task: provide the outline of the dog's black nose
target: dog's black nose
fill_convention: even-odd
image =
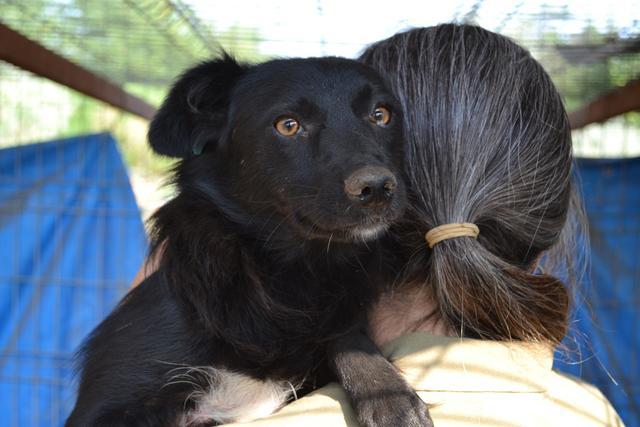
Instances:
[[[363,206],[370,207],[380,207],[389,204],[392,199],[397,185],[397,181],[393,173],[389,170],[383,167],[375,166],[367,166],[357,170],[348,177],[344,182],[344,191],[350,199],[360,202]]]

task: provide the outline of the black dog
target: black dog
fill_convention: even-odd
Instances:
[[[153,253],[160,257],[160,269],[127,295],[110,316],[92,333],[81,353],[81,379],[78,400],[66,426],[149,426],[204,425],[250,419],[269,414],[287,401],[298,387],[322,381],[323,367],[330,367],[352,398],[359,420],[366,425],[427,425],[427,411],[422,402],[364,334],[364,308],[374,300],[388,260],[379,240],[388,226],[402,214],[406,199],[400,168],[402,159],[401,118],[397,103],[372,70],[356,62],[337,58],[280,60],[245,67],[226,56],[191,69],[178,80],[150,126],[149,141],[158,153],[185,159],[174,169],[178,195],[153,215]]]

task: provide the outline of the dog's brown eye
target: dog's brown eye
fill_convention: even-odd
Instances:
[[[389,109],[383,106],[377,106],[371,114],[369,118],[371,122],[379,126],[386,126],[390,121],[391,117],[391,113]]]
[[[274,126],[278,133],[282,134],[284,136],[292,136],[296,134],[300,129],[300,125],[297,120],[290,117],[282,117],[277,119]]]

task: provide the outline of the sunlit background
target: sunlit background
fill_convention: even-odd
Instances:
[[[0,324],[19,325],[0,330],[0,400],[10,409],[35,401],[26,414],[0,420],[0,425],[60,425],[73,397],[67,379],[71,352],[86,333],[117,301],[144,256],[145,239],[140,217],[146,218],[172,191],[161,185],[172,162],[152,154],[146,146],[147,120],[10,64],[0,56],[0,154],[0,210],[0,245],[7,235],[11,246],[0,247]],[[637,87],[640,76],[640,1],[529,0],[525,1],[331,0],[0,0],[0,23],[99,76],[157,108],[174,78],[185,68],[220,53],[221,47],[243,61],[258,62],[277,57],[300,57],[334,55],[354,58],[370,43],[409,28],[448,22],[473,23],[508,36],[528,48],[549,72],[562,95],[569,112],[579,111],[608,93],[635,82],[635,96],[640,97]],[[585,292],[590,305],[624,317],[608,317],[600,312],[588,337],[593,365],[584,365],[585,377],[605,390],[631,426],[640,426],[640,282],[640,165],[640,113],[636,107],[607,120],[573,130],[575,152],[581,163],[594,246],[594,293]],[[49,202],[57,196],[38,196],[37,212],[57,214],[51,223],[24,209],[23,196],[61,176],[68,166],[54,166],[44,154],[34,154],[39,169],[53,168],[25,186],[6,188],[28,171],[17,147],[32,151],[32,143],[97,133],[105,152],[99,157],[119,174],[114,186],[128,201],[130,181],[135,196],[125,208],[112,209],[110,198],[116,193],[99,178],[95,187],[104,189],[91,208],[60,208]],[[41,348],[53,322],[58,332],[60,317],[68,316],[74,332],[46,351]],[[92,167],[85,164],[91,142],[80,142],[77,167],[81,167],[84,187],[91,188]],[[74,306],[95,317],[77,318],[60,308],[69,290]],[[74,220],[95,210],[98,226],[88,222],[77,236]],[[76,183],[56,193],[75,201],[85,200]],[[55,291],[49,315],[39,307],[48,286]],[[95,271],[86,266],[89,279],[79,274],[77,264],[96,262]],[[54,266],[61,259],[68,261],[70,272],[67,277]],[[625,342],[621,357],[616,359],[620,349],[606,340],[619,332],[617,343]],[[76,296],[86,285],[99,290],[97,295]],[[26,378],[40,388],[22,388]],[[20,341],[21,332],[28,331],[30,341]],[[583,364],[567,369],[579,374]],[[109,265],[118,265],[117,273],[109,272]],[[57,148],[58,158],[63,159],[65,150]],[[40,144],[43,150],[53,149],[54,145]],[[121,169],[120,153],[127,168]]]
[[[157,106],[175,76],[190,65],[217,54],[221,46],[243,60],[254,62],[276,57],[339,55],[355,58],[367,44],[408,28],[454,21],[475,23],[513,38],[523,44],[543,63],[563,95],[569,111],[576,109],[611,88],[623,85],[637,76],[640,68],[640,1],[620,0],[613,2],[568,0],[487,1],[427,1],[395,0],[391,2],[324,0],[310,1],[202,0],[180,1],[159,0],[0,0],[1,21],[67,58],[103,76]],[[137,196],[147,212],[158,203],[152,191],[157,173],[165,169],[166,164],[150,156],[145,145],[146,122],[8,65],[0,62],[0,147],[96,130],[110,130],[116,135],[131,171]],[[578,155],[594,157],[637,156],[640,152],[640,114],[631,112],[601,124],[592,125],[574,133],[575,149]]]

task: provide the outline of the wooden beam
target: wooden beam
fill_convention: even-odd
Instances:
[[[625,113],[631,111],[640,109],[640,79],[629,82],[629,83],[623,87],[617,88],[604,94],[577,110],[568,114],[572,129],[578,129],[592,123],[604,122],[608,119]]]
[[[124,91],[121,87],[98,75],[68,60],[39,44],[29,39],[0,22],[0,59],[37,75],[51,80],[120,109],[149,120],[153,117],[156,109],[145,101]]]
[[[0,22],[0,60],[6,61],[35,74],[49,79],[86,95],[104,102],[120,109],[147,119],[152,119],[156,109],[145,101],[126,92],[120,87],[106,79],[64,58],[52,51],[18,33]],[[631,82],[625,86],[611,91],[605,94],[581,108],[569,114],[572,129],[578,129],[592,123],[601,122],[629,111],[640,109],[640,79]]]

